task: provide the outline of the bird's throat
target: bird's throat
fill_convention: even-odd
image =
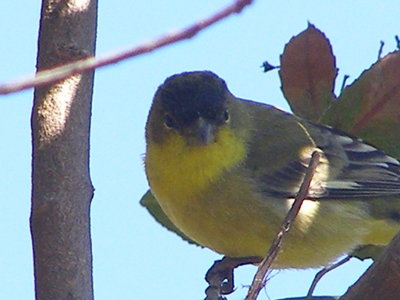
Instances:
[[[229,128],[222,128],[217,132],[215,142],[204,146],[188,146],[183,137],[177,134],[172,134],[163,144],[148,143],[145,161],[146,171],[152,191],[163,206],[165,202],[169,202],[190,201],[190,199],[203,191],[210,185],[217,182],[224,172],[229,170],[239,164],[244,158],[246,154],[244,142],[237,138]]]

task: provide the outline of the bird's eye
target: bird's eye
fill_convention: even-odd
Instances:
[[[174,128],[176,125],[174,120],[170,115],[166,114],[164,117],[164,125],[169,129]]]
[[[223,121],[226,123],[229,121],[230,117],[229,111],[227,110],[228,109],[224,110],[222,117]]]

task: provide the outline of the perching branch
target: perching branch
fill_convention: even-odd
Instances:
[[[141,55],[186,39],[189,39],[201,31],[210,26],[235,13],[240,13],[246,6],[251,4],[254,0],[235,0],[233,3],[224,8],[212,15],[204,19],[200,20],[189,26],[173,33],[168,33],[148,42],[128,50],[96,58],[83,53],[79,56],[85,57],[59,66],[50,68],[46,70],[42,70],[32,77],[13,81],[9,83],[0,84],[0,94],[7,94],[34,87],[37,87],[57,82],[73,75],[120,62],[123,60]]]
[[[254,264],[261,263],[254,278],[246,299],[247,300],[255,300],[265,284],[265,277],[270,267],[278,254],[284,238],[290,229],[299,211],[304,200],[308,194],[309,187],[320,159],[321,155],[317,150],[312,153],[311,159],[301,186],[292,206],[282,223],[281,227],[265,258],[251,257],[236,258],[224,257],[222,260],[216,261],[206,274],[206,280],[209,284],[206,293],[206,300],[218,300],[225,299],[222,295],[231,294],[234,290],[234,283],[233,270],[237,267],[248,264]]]
[[[285,218],[278,233],[277,234],[266,256],[262,261],[255,275],[245,300],[256,300],[261,290],[266,285],[266,275],[277,256],[281,247],[283,241],[290,229],[300,209],[303,202],[307,196],[309,188],[317,166],[320,160],[321,155],[318,151],[314,151],[313,153],[303,181],[293,204]]]

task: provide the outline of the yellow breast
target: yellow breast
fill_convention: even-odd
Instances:
[[[152,191],[169,217],[173,217],[170,207],[182,204],[200,193],[212,183],[219,179],[224,171],[240,163],[245,158],[245,147],[244,143],[237,139],[229,128],[221,128],[216,134],[216,142],[205,146],[189,146],[180,135],[172,133],[170,137],[162,144],[149,143],[147,147],[147,151],[145,161],[146,171]]]

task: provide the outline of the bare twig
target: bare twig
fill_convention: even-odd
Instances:
[[[314,151],[313,153],[303,181],[298,193],[292,206],[282,223],[281,227],[274,240],[266,256],[262,261],[255,275],[245,300],[255,300],[258,296],[260,291],[265,285],[266,279],[266,275],[271,266],[278,254],[284,238],[289,231],[300,209],[303,202],[308,194],[309,187],[318,164],[320,160],[321,155],[318,151]]]
[[[324,275],[333,270],[337,268],[350,260],[353,257],[348,255],[349,256],[347,256],[336,263],[333,264],[327,267],[321,269],[315,276],[312,282],[307,294],[307,298],[311,298],[314,291],[318,283],[322,278]]]
[[[235,0],[233,3],[224,8],[212,15],[176,32],[165,34],[155,39],[131,49],[97,58],[90,57],[72,62],[46,70],[42,70],[32,77],[13,81],[9,83],[0,84],[0,94],[8,94],[26,89],[45,85],[59,81],[73,75],[98,68],[117,63],[123,60],[150,52],[165,46],[187,39],[191,38],[202,30],[227,17],[235,13],[240,13],[246,6],[251,4],[254,0]]]

